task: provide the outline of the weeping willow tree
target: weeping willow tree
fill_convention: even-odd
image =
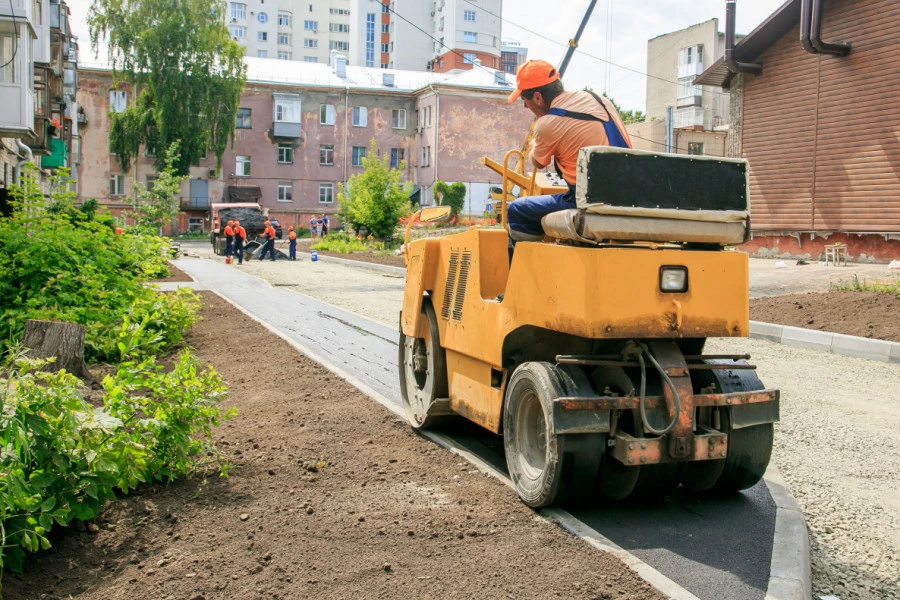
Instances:
[[[111,114],[110,146],[125,171],[137,157],[142,144],[157,158],[157,170],[165,169],[166,150],[177,142],[181,152],[174,166],[176,175],[187,175],[190,167],[212,150],[220,168],[222,156],[234,134],[235,118],[246,77],[242,48],[232,39],[225,23],[225,3],[217,0],[94,0],[88,19],[92,46],[95,52],[103,38],[109,43],[109,56],[116,83],[127,83],[138,95],[124,111]]]

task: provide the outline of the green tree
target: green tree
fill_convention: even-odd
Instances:
[[[438,200],[438,204],[448,206],[451,208],[453,214],[457,216],[461,214],[464,204],[467,191],[465,184],[458,182],[451,184],[438,180],[433,187],[435,196]]]
[[[174,142],[180,142],[180,155],[175,165],[175,174],[187,175],[191,166],[212,150],[220,168],[222,156],[234,132],[236,114],[246,77],[242,49],[231,37],[225,22],[226,3],[214,0],[94,0],[88,17],[92,46],[96,52],[101,38],[109,41],[109,58],[113,66],[116,83],[128,83],[136,94],[133,104],[121,112],[111,114],[110,146],[125,171],[137,157],[142,145],[157,156],[157,171],[164,169],[165,151]]]
[[[178,194],[184,177],[176,173],[176,165],[179,159],[178,141],[172,143],[165,153],[163,169],[157,172],[157,177],[149,187],[139,182],[136,183],[136,194],[138,199],[136,215],[138,225],[156,231],[173,221],[177,215],[179,208]]]
[[[411,183],[401,184],[402,172],[406,165],[401,163],[398,169],[391,169],[389,165],[389,157],[378,158],[376,142],[373,138],[367,157],[362,159],[364,172],[349,178],[346,194],[342,186],[338,194],[339,208],[338,217],[358,232],[363,229],[376,238],[385,239],[391,238],[400,218],[410,212],[409,196],[412,188]]]
[[[620,116],[624,124],[636,123],[645,121],[646,117],[643,111],[635,110],[624,110],[615,102],[616,101],[608,96],[607,97],[616,109]]]

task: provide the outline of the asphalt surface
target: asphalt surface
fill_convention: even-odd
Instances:
[[[725,499],[699,497],[684,493],[674,495],[660,504],[636,506],[610,505],[573,513],[577,518],[700,598],[723,600],[755,600],[765,598],[769,577],[772,538],[775,524],[775,505],[765,485],[761,483],[744,493]],[[401,405],[397,372],[398,334],[396,329],[292,291],[269,286],[266,282],[218,262],[200,259],[181,259],[174,263],[197,280],[196,288],[216,291],[242,309],[315,353],[318,359],[354,375],[358,383]],[[457,442],[505,472],[501,439],[474,427],[464,427],[452,433]]]

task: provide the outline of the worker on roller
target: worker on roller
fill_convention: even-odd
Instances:
[[[264,240],[263,249],[259,260],[264,260],[268,252],[271,257],[271,261],[275,261],[275,249],[274,247],[276,234],[275,230],[268,220],[264,222],[264,230],[262,234]]]
[[[233,252],[234,244],[234,231],[233,229],[234,221],[228,221],[228,222],[223,232],[226,240],[225,255],[227,257],[231,256]]]
[[[233,252],[238,261],[238,264],[243,264],[244,244],[246,240],[246,231],[240,224],[239,220],[235,220],[233,225],[234,237],[234,245]]]
[[[514,102],[521,96],[525,107],[537,117],[534,128],[534,135],[527,157],[536,169],[544,169],[554,158],[557,171],[569,187],[566,193],[520,198],[510,203],[507,210],[510,241],[510,261],[516,241],[541,241],[544,235],[540,220],[547,214],[575,207],[576,166],[580,148],[587,146],[610,146],[631,148],[631,141],[620,117],[611,101],[589,90],[572,92],[565,91],[556,68],[548,62],[540,60],[528,60],[517,69],[517,88],[509,97],[509,102]]]
[[[297,236],[292,225],[288,227],[289,251],[289,260],[296,260]]]

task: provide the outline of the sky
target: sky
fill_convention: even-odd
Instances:
[[[720,32],[725,28],[725,0],[598,0],[595,8],[564,78],[567,89],[591,88],[608,94],[624,109],[645,110],[647,41],[652,38],[718,17]],[[528,48],[528,57],[559,64],[563,58],[568,40],[574,36],[591,0],[505,0],[503,4],[502,39],[519,42]],[[785,0],[738,0],[736,33],[747,34],[783,4]],[[66,0],[72,12],[72,29],[79,37],[80,61],[87,63],[96,62],[91,50],[86,19],[92,0]]]

